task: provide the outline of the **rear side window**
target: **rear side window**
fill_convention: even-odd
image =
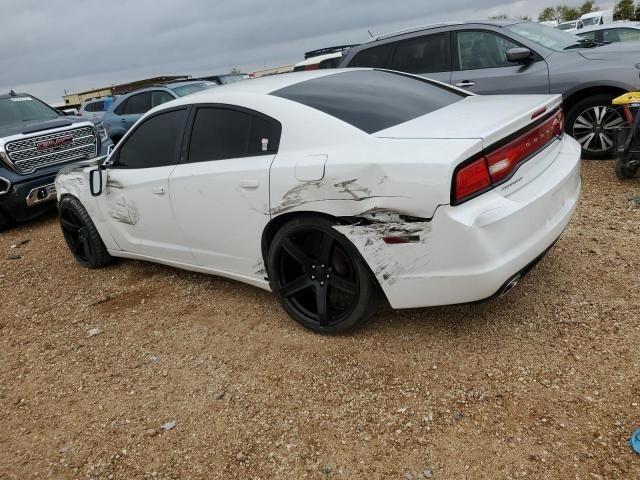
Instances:
[[[120,149],[117,162],[117,167],[134,169],[159,167],[177,164],[178,153],[187,116],[187,109],[181,109],[155,115],[144,121],[126,140]]]
[[[398,43],[388,68],[393,70],[397,70],[412,73],[429,73],[450,71],[449,35],[445,33],[428,35],[399,42]]]
[[[395,45],[395,43],[388,43],[360,51],[354,57],[349,63],[348,67],[357,68],[357,67],[370,68],[386,68],[390,56]]]
[[[196,114],[192,131],[188,158],[191,163],[272,154],[277,153],[280,131],[278,123],[260,116],[241,111],[224,108],[199,108]]]
[[[141,114],[145,113],[152,108],[152,96],[151,92],[146,92],[138,94],[132,96],[128,99],[124,108],[124,114]]]
[[[334,74],[298,83],[274,92],[272,94],[313,108],[333,116],[368,133],[373,133],[408,121],[427,114],[456,102],[466,97],[463,93],[437,85],[429,81],[397,73],[374,70],[364,70]]]
[[[173,96],[167,92],[163,91],[153,91],[152,96],[151,107],[153,108],[164,103],[174,100]]]

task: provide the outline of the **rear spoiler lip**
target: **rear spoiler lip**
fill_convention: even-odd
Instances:
[[[498,186],[508,182],[529,159],[536,155],[563,136],[564,132],[561,137],[555,137],[540,148],[536,153],[517,164],[510,174],[499,182],[460,200],[455,200],[455,186],[456,174],[460,169],[493,151],[509,143],[520,136],[544,123],[562,110],[561,101],[550,109],[547,113],[542,116],[537,117],[533,122],[484,148],[479,152],[466,159],[462,162],[455,166],[451,180],[450,199],[450,205],[455,206],[466,202],[493,189]]]

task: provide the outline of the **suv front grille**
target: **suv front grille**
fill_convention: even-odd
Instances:
[[[25,139],[7,143],[5,148],[9,159],[20,174],[27,174],[48,166],[95,157],[97,153],[97,139],[93,127],[86,126],[79,128],[43,135],[36,136]]]

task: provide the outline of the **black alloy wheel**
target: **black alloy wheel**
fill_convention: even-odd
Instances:
[[[585,99],[575,105],[567,115],[567,132],[580,143],[584,158],[601,159],[607,159],[612,157],[616,130],[626,124],[622,109],[611,104],[613,96],[609,95],[597,95]]]
[[[74,257],[80,264],[88,268],[98,268],[107,264],[112,260],[91,219],[79,200],[73,197],[64,197],[60,203],[58,208],[60,225],[66,242]]]
[[[319,217],[302,217],[288,223],[278,231],[272,242],[268,258],[269,273],[272,289],[290,316],[305,327],[324,333],[335,333],[347,330],[370,317],[377,305],[377,290],[375,281],[369,269],[354,246],[341,234],[332,227],[336,224],[327,219]]]

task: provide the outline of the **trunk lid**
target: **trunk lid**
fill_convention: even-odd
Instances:
[[[375,137],[384,138],[407,139],[481,139],[485,148],[526,127],[561,105],[561,95],[497,95],[479,96],[473,95],[446,107],[409,121],[375,133]],[[547,109],[533,120],[533,115],[543,109]]]

